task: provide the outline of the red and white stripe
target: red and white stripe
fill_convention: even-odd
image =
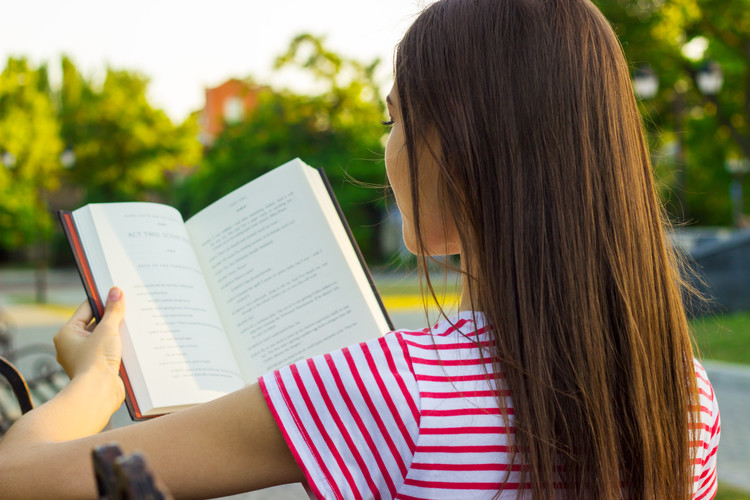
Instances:
[[[502,375],[494,372],[488,350],[490,339],[483,327],[475,324],[472,313],[467,312],[438,324],[433,330],[393,332],[377,339],[292,365],[264,376],[259,380],[266,399],[298,463],[306,475],[310,491],[319,498],[467,499],[492,498],[502,489],[501,498],[516,498],[519,489],[527,489],[529,484],[519,484],[521,464],[509,464],[513,430],[513,408]],[[696,373],[700,390],[701,427],[695,466],[695,499],[713,498],[716,490],[716,455],[720,426],[713,390],[702,367],[696,361]],[[509,429],[497,404],[497,396],[507,398]]]
[[[695,450],[696,456],[694,464],[694,500],[700,500],[714,499],[717,491],[717,477],[716,462],[721,428],[718,404],[712,387],[702,365],[696,359],[695,364],[695,371],[699,394],[700,433],[697,441],[691,443]]]

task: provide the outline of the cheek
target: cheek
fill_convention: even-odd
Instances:
[[[437,166],[425,161],[423,170],[420,162],[420,225],[427,254],[438,255],[458,253],[457,234],[454,226],[449,220],[445,219],[446,215],[437,198]],[[413,253],[418,254],[416,233],[413,221],[412,195],[410,187],[410,178],[408,164],[408,156],[404,145],[402,132],[397,123],[392,130],[386,143],[385,154],[386,172],[397,203],[402,215],[403,237],[406,247]]]
[[[409,178],[407,164],[408,161],[406,151],[403,145],[403,139],[398,129],[394,128],[388,138],[385,150],[385,158],[386,172],[390,186],[393,191],[397,203],[402,212],[406,212],[410,211],[410,199]]]
[[[402,235],[406,248],[411,252],[416,254],[416,238],[412,219],[411,196],[407,164],[408,160],[406,151],[403,144],[403,138],[397,125],[395,126],[389,135],[385,148],[385,155],[386,173],[395,199],[401,213],[402,223]]]

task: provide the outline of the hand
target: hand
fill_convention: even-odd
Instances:
[[[115,287],[110,290],[102,320],[97,324],[92,322],[93,315],[87,300],[81,304],[71,318],[54,337],[58,361],[72,380],[86,373],[96,373],[106,376],[111,376],[117,396],[121,401],[124,396],[124,387],[118,375],[121,361],[121,342],[119,330],[124,315],[125,305],[122,291]]]

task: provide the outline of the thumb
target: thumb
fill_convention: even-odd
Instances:
[[[123,319],[125,310],[125,303],[123,293],[121,289],[117,287],[113,287],[109,292],[103,317],[100,324],[106,327],[113,327],[118,328]]]

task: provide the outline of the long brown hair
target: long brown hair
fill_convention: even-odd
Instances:
[[[589,0],[440,0],[423,11],[397,47],[395,72],[410,168],[413,207],[419,207],[419,145],[429,144],[427,135],[439,137],[436,156],[441,182],[439,197],[452,216],[462,244],[462,266],[473,309],[481,312],[492,327],[495,347],[492,353],[513,395],[516,459],[524,463],[522,482],[530,481],[534,498],[559,498],[552,485],[564,485],[564,498],[614,498],[688,499],[692,491],[690,431],[696,417],[693,413],[695,386],[692,349],[682,301],[677,261],[665,238],[663,210],[655,194],[648,152],[621,47],[608,22]],[[413,218],[421,249],[420,212],[414,209]]]

